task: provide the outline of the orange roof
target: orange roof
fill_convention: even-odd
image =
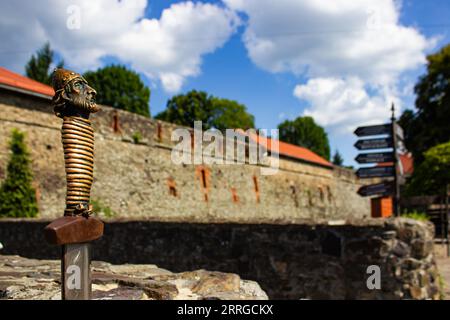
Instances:
[[[405,154],[399,154],[399,158],[402,169],[404,175],[410,175],[414,172],[413,159],[411,153],[407,153]],[[385,162],[383,163],[378,163],[377,166],[382,167],[389,166],[393,166],[394,162]]]
[[[298,146],[270,138],[260,136],[255,134],[251,134],[250,136],[253,140],[267,148],[270,152],[276,153],[283,156],[287,156],[293,158],[308,162],[324,166],[330,167],[334,166],[330,162],[308,149],[303,147]],[[278,151],[274,145],[273,141],[278,141]]]
[[[10,71],[0,66],[0,84],[6,85],[15,88],[30,91],[47,96],[54,96],[54,91],[52,87],[21,75]]]
[[[271,152],[312,163],[328,167],[332,167],[331,163],[310,150],[306,148],[283,142],[278,140],[279,150],[276,150],[275,146],[272,146],[273,142],[273,139],[255,135],[250,137],[268,149]],[[8,70],[0,66],[0,84],[6,85],[15,88],[30,91],[47,96],[53,96],[54,92],[53,88],[49,86],[26,77]]]

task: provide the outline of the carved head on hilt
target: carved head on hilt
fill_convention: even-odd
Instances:
[[[55,91],[55,94],[52,101],[54,108],[55,115],[61,118],[68,116],[74,116],[88,119],[90,113],[94,113],[100,110],[95,100],[96,96],[96,91],[88,85],[87,81],[79,74],[75,72],[61,68],[58,68],[54,70],[52,77],[52,84]]]

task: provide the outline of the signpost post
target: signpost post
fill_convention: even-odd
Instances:
[[[357,191],[361,196],[392,195],[393,199],[393,207],[394,215],[398,216],[400,211],[399,206],[400,189],[399,188],[401,180],[399,165],[398,144],[402,142],[404,138],[404,134],[402,129],[396,122],[394,111],[395,111],[394,104],[392,104],[391,111],[392,111],[391,122],[386,124],[358,127],[354,132],[358,137],[362,137],[380,135],[385,135],[388,137],[365,139],[361,139],[356,142],[354,146],[359,150],[386,149],[393,149],[389,151],[366,153],[361,153],[354,160],[362,164],[382,163],[387,165],[378,165],[374,167],[367,167],[358,169],[356,173],[358,177],[362,179],[371,178],[385,178],[392,177],[394,181],[386,181],[376,184],[363,186]]]
[[[101,237],[103,233],[103,223],[91,215],[90,192],[93,180],[94,156],[94,134],[89,117],[90,113],[96,113],[99,109],[95,102],[96,91],[89,86],[85,79],[77,73],[63,69],[55,69],[52,79],[55,92],[53,99],[54,111],[57,116],[63,119],[63,123],[61,131],[64,153],[67,188],[66,199],[66,207],[64,216],[47,225],[44,231],[48,241],[53,244],[62,246],[61,269],[61,294],[63,300],[87,300],[91,298],[90,242]]]
[[[399,215],[399,208],[400,186],[399,181],[400,183],[399,176],[399,159],[397,149],[397,142],[398,138],[403,139],[403,130],[397,125],[395,115],[395,108],[393,102],[391,108],[392,113],[391,120],[391,134],[393,142],[393,146],[394,166],[395,170],[394,177],[394,185],[395,187],[394,192],[393,203],[394,215],[397,216]],[[401,133],[401,137],[398,137],[397,133]]]

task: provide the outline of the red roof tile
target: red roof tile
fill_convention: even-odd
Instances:
[[[250,137],[264,146],[266,146],[269,151],[285,156],[328,167],[332,167],[332,164],[315,153],[306,148],[301,147],[280,141],[278,141],[279,146],[279,150],[276,150],[275,146],[273,146],[273,139],[254,135]],[[0,66],[0,83],[8,86],[37,93],[48,96],[53,96],[54,92],[53,88],[49,86],[26,77],[10,71]]]
[[[272,152],[277,153],[282,156],[286,156],[304,161],[328,167],[332,167],[333,166],[330,162],[308,149],[303,147],[298,146],[277,140],[278,144],[278,151],[273,144],[274,139],[259,136],[255,134],[251,134],[250,137],[251,138],[258,143],[264,146],[267,146],[267,149]]]
[[[42,83],[36,81],[21,75],[8,70],[0,66],[0,84],[6,85],[15,88],[30,91],[44,95],[49,96],[54,96],[54,91],[52,87]]]
[[[403,174],[408,176],[412,174],[414,170],[413,162],[413,158],[411,154],[407,153],[408,154],[400,154],[399,157],[400,163],[402,167]],[[383,167],[388,166],[392,166],[394,162],[383,162],[385,163],[380,163],[376,166]]]

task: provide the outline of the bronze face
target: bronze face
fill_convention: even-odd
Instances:
[[[55,114],[59,117],[63,118],[62,135],[65,162],[67,186],[65,215],[78,215],[89,216],[91,212],[89,203],[90,199],[90,192],[93,181],[94,155],[94,134],[89,117],[90,113],[99,112],[99,108],[95,102],[96,92],[79,73],[60,68],[54,71],[52,80],[55,93],[53,100]]]
[[[53,76],[53,85],[55,92],[53,100],[55,114],[59,117],[63,118],[66,116],[73,116],[88,119],[90,113],[94,113],[100,110],[95,101],[96,91],[88,85],[87,81],[79,74],[66,69],[55,69]]]
[[[91,87],[90,87],[85,79],[81,77],[77,77],[71,81],[67,86],[71,89],[66,92],[68,98],[67,103],[71,105],[76,109],[78,109],[83,112],[94,113],[99,110],[95,100],[96,95],[96,91]]]

